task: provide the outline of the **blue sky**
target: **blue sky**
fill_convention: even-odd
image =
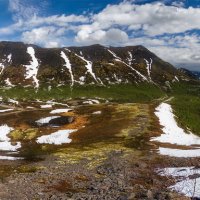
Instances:
[[[70,46],[74,45],[78,46],[95,44],[97,43],[108,46],[144,45],[163,59],[179,67],[186,67],[190,69],[200,70],[200,0],[130,0],[0,0],[0,40],[21,41],[35,44],[45,47],[55,47]]]

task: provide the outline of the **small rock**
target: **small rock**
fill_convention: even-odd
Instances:
[[[152,191],[148,190],[147,192],[147,196],[149,200],[153,200],[153,195]]]

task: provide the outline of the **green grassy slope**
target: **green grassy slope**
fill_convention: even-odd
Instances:
[[[69,86],[53,87],[50,91],[46,88],[40,88],[37,92],[32,88],[27,88],[25,89],[21,87],[15,87],[8,90],[1,88],[0,90],[0,94],[4,99],[8,98],[12,98],[20,100],[34,100],[38,99],[43,100],[48,100],[52,99],[59,100],[66,100],[70,98],[79,98],[83,97],[90,98],[102,98],[117,102],[149,102],[160,97],[164,96],[164,92],[161,91],[157,86],[149,84],[131,85],[128,84],[124,85],[112,85],[108,87],[90,85],[86,86],[75,86],[72,91]]]
[[[184,127],[188,127],[189,128],[195,133],[199,135],[200,135],[200,86],[199,84],[195,84],[181,83],[182,84],[177,84],[173,85],[172,93],[170,95],[174,96],[174,97],[171,103],[174,110],[175,114],[178,118],[179,123]]]
[[[39,99],[45,101],[53,99],[55,100],[64,101],[71,98],[72,99],[85,97],[86,98],[102,98],[110,101],[123,103],[128,102],[147,103],[151,102],[156,99],[166,96],[166,93],[156,86],[152,84],[143,84],[137,85],[125,84],[123,85],[112,85],[108,87],[91,85],[81,86],[77,86],[72,89],[68,86],[53,87],[49,90],[45,87],[41,88],[37,91],[33,88],[14,87],[10,89],[0,88],[0,96],[5,100],[11,98],[18,100],[24,100],[26,101]],[[173,108],[176,115],[181,126],[190,128],[193,132],[200,135],[200,84],[177,83],[173,84],[172,91],[167,93],[168,95],[174,97],[171,102]]]

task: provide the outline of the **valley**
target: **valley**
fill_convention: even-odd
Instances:
[[[200,99],[199,81],[192,73],[185,69],[178,69],[158,57],[143,46],[111,47],[96,45],[82,47],[44,48],[34,45],[17,42],[0,42],[1,71],[0,76],[0,176],[1,180],[0,199],[98,199],[140,200],[196,199],[200,198],[199,177],[199,158],[200,136],[199,115]]]
[[[142,85],[137,86],[125,85],[106,87],[96,89],[94,85],[70,89],[70,87],[52,88],[48,92],[48,88],[42,88],[36,91],[18,87],[14,87],[9,89],[1,88],[2,93],[0,114],[1,118],[0,167],[1,184],[0,199],[7,199],[104,199],[113,199],[113,195],[118,199],[188,199],[199,195],[198,183],[199,149],[199,136],[188,134],[182,129],[179,120],[177,125],[173,116],[170,103],[177,113],[175,101],[179,101],[177,96],[171,96],[176,89],[167,93],[156,86]],[[166,133],[163,127],[174,123],[171,129],[166,127],[170,132]],[[162,122],[162,109],[166,109],[164,117]],[[165,120],[171,120],[170,123],[165,124]],[[184,125],[190,127],[190,122]],[[181,87],[177,85],[173,87]]]

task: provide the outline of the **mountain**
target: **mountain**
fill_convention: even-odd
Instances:
[[[200,72],[192,71],[189,70],[184,68],[180,68],[179,71],[184,74],[186,75],[184,76],[190,77],[188,78],[196,80],[200,79]]]
[[[0,42],[0,84],[9,86],[16,85],[40,87],[40,85],[47,84],[60,85],[69,84],[72,86],[76,84],[97,84],[102,85],[122,83],[138,83],[145,82],[161,84],[167,81],[172,82],[188,78],[187,74],[182,72],[158,57],[143,46],[111,47],[105,47],[100,45],[96,45],[81,47],[55,48],[42,48],[38,46],[19,42],[6,42]]]
[[[192,73],[198,78],[196,79],[200,79],[200,72],[198,71],[192,71]]]

